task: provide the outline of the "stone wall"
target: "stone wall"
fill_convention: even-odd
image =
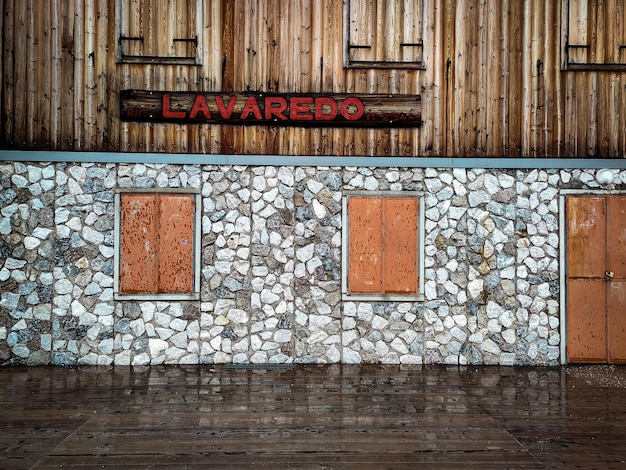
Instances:
[[[142,365],[147,364],[335,362],[558,365],[560,350],[559,190],[566,188],[597,188],[593,170],[530,170],[343,168],[307,167],[38,163],[0,162],[0,363],[7,365],[34,364]],[[114,301],[115,191],[132,188],[195,188],[202,196],[201,301]],[[351,190],[423,192],[425,216],[425,299],[421,302],[345,302],[341,298],[342,254],[342,197]],[[626,172],[618,176],[626,184]]]

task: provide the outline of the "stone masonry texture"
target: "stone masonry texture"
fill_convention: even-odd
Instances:
[[[263,166],[222,166],[143,164],[97,164],[0,162],[0,365],[111,365],[246,363],[345,363],[555,365],[560,361],[560,289],[559,192],[563,189],[596,189],[595,170],[497,170],[471,169]],[[201,195],[201,289],[199,301],[114,300],[115,226],[115,192],[136,189],[170,190],[178,188],[192,189]],[[342,198],[354,191],[408,191],[421,193],[424,213],[424,301],[342,301]],[[626,183],[626,172],[616,173],[617,184]]]

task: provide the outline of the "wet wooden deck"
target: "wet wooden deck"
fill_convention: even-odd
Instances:
[[[85,368],[0,368],[0,469],[114,468],[119,469],[159,468],[176,469],[207,468],[336,469],[479,468],[483,469],[600,468],[626,469],[626,389],[591,386],[571,377],[564,368],[344,366],[299,366],[293,370],[232,370],[221,367]]]

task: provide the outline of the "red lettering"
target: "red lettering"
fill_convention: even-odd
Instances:
[[[231,96],[227,107],[224,106],[224,102],[222,96],[216,95],[215,99],[220,115],[223,119],[229,119],[233,111],[234,107],[236,103],[236,96]]]
[[[265,119],[268,120],[272,119],[272,115],[273,116],[281,120],[287,120],[287,117],[283,114],[287,107],[287,102],[285,98],[272,96],[273,97],[265,97]]]
[[[313,116],[309,105],[313,103],[313,97],[292,97],[290,100],[290,119],[295,120],[313,120]]]
[[[261,120],[262,116],[256,99],[254,96],[249,96],[247,99],[241,114],[241,120],[246,119],[251,112],[257,120]]]
[[[357,120],[363,116],[364,112],[364,106],[362,102],[358,98],[354,97],[346,98],[341,105],[341,113],[344,118],[351,121]],[[350,113],[348,109],[352,106],[356,107],[356,113]]]
[[[338,113],[338,107],[336,102],[334,99],[326,97],[318,97],[315,101],[315,119],[320,121],[325,120],[332,120],[336,118]],[[327,113],[324,112],[325,108],[329,108],[331,112]]]
[[[184,119],[186,115],[184,111],[170,111],[170,95],[164,92],[162,99],[162,113],[164,118]]]
[[[193,119],[196,118],[199,113],[203,114],[205,118],[211,118],[211,113],[209,109],[207,104],[206,99],[203,95],[197,95],[194,102],[193,106],[189,115],[189,117]]]

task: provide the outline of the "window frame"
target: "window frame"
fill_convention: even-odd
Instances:
[[[623,44],[618,44],[618,50],[611,49],[615,57],[623,57],[623,62],[614,62],[604,61],[600,62],[580,61],[573,61],[572,57],[577,51],[584,50],[591,50],[592,46],[588,39],[586,44],[570,44],[570,40],[572,36],[570,32],[572,20],[570,16],[572,9],[572,0],[562,0],[562,49],[562,58],[561,69],[564,71],[626,71],[626,14],[621,26],[621,32]],[[603,49],[607,50],[610,44],[605,44]],[[607,34],[601,40],[605,42]],[[626,11],[626,0],[623,6]],[[586,24],[589,21],[585,20]],[[588,2],[590,0],[583,0]]]
[[[169,300],[173,301],[180,300],[200,300],[201,252],[201,222],[202,210],[201,205],[202,201],[201,194],[197,191],[192,189],[174,188],[170,190],[159,190],[153,189],[117,189],[114,196],[115,210],[114,233],[115,240],[114,261],[114,282],[113,291],[115,300],[153,300],[164,301]],[[193,228],[192,232],[193,240],[192,254],[193,264],[192,268],[193,282],[193,291],[188,293],[173,293],[169,292],[157,293],[120,293],[120,271],[122,236],[121,199],[122,194],[139,194],[170,195],[184,194],[193,196],[194,201]]]
[[[350,50],[356,48],[371,48],[371,46],[354,44],[351,44],[351,16],[350,18],[351,5],[353,1],[364,1],[362,0],[344,0],[344,68],[390,69],[410,69],[425,70],[425,47],[427,34],[428,30],[427,25],[427,8],[428,0],[421,0],[421,16],[420,41],[408,43],[398,43],[402,47],[421,47],[421,60],[417,61],[387,60],[380,59],[368,60],[352,60],[350,57]]]
[[[424,196],[423,192],[403,191],[351,191],[345,193],[342,199],[342,301],[421,301],[425,300],[424,291],[425,247],[425,221]],[[377,197],[416,198],[418,202],[417,226],[417,260],[418,284],[416,293],[404,294],[391,294],[375,293],[371,294],[361,293],[351,293],[348,286],[349,270],[349,248],[350,244],[349,233],[350,214],[348,208],[349,198],[354,197]]]
[[[147,64],[170,65],[194,65],[201,66],[204,53],[204,48],[203,29],[205,4],[205,0],[186,0],[190,2],[195,1],[196,5],[196,9],[195,28],[196,38],[171,38],[172,42],[177,41],[195,41],[195,57],[187,56],[134,55],[123,53],[122,40],[131,40],[144,41],[145,38],[123,36],[123,30],[124,18],[122,5],[126,0],[115,0],[116,16],[116,62],[122,64]],[[141,11],[136,13],[140,15]]]

